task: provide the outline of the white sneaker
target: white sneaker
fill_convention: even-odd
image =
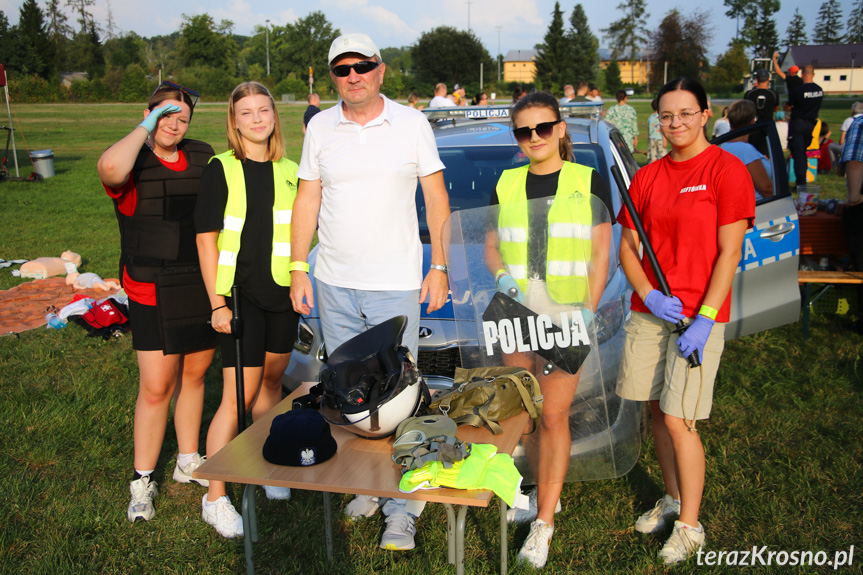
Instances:
[[[512,523],[528,523],[533,521],[537,518],[538,512],[538,497],[537,488],[535,487],[528,493],[529,501],[529,509],[522,509],[513,507],[507,510],[507,522]],[[560,513],[562,509],[560,501],[558,499],[555,509],[555,514]]]
[[[416,532],[414,518],[407,514],[403,513],[397,513],[386,518],[387,527],[382,536],[380,547],[387,550],[410,550],[415,548],[414,536]]]
[[[286,487],[263,485],[263,486],[267,499],[272,500],[289,500],[291,497],[291,489]]]
[[[675,500],[669,495],[665,494],[663,498],[657,501],[654,508],[640,516],[635,523],[635,530],[642,533],[654,533],[664,530],[672,519],[676,519],[679,515],[680,507],[680,502]]]
[[[153,502],[153,498],[158,495],[158,487],[157,482],[151,480],[149,476],[143,476],[137,480],[131,481],[130,486],[131,499],[127,511],[127,516],[130,522],[134,522],[139,519],[147,521],[153,518],[155,514]]]
[[[679,562],[684,561],[695,553],[704,546],[705,540],[705,532],[703,526],[699,523],[696,529],[678,520],[674,522],[674,528],[671,535],[659,553],[659,558],[663,560],[666,565],[670,565]]]
[[[243,537],[243,526],[242,517],[236,510],[227,496],[222,496],[214,502],[208,502],[206,493],[202,500],[202,517],[205,522],[213,526],[221,536],[228,538]]]
[[[531,523],[530,531],[518,555],[518,561],[527,561],[535,568],[540,569],[544,567],[547,561],[550,543],[554,530],[553,526],[540,519],[537,519]]]
[[[184,467],[181,467],[179,461],[176,464],[173,473],[173,480],[182,483],[186,483],[195,482],[204,487],[209,487],[209,480],[205,479],[201,479],[193,477],[193,472],[206,461],[206,457],[203,457],[196,453],[192,462]]]
[[[353,521],[366,517],[372,517],[379,510],[378,497],[363,495],[356,495],[353,500],[349,502],[345,509],[345,515]]]

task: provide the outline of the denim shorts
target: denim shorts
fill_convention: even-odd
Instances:
[[[417,358],[418,350],[420,306],[419,301],[420,290],[388,291],[372,291],[332,286],[317,279],[317,302],[319,309],[324,340],[329,354],[344,342],[361,333],[398,315],[406,315],[408,319],[402,343]]]

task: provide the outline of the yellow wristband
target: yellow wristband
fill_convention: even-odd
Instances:
[[[719,311],[703,304],[699,311],[699,314],[704,316],[710,319],[715,321]]]
[[[308,274],[309,270],[309,263],[302,261],[292,261],[289,266],[289,271],[302,271]]]
[[[509,273],[505,269],[501,269],[496,272],[495,276],[495,280],[498,281],[504,275],[508,274]]]

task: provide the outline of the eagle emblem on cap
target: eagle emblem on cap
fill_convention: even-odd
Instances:
[[[309,448],[304,450],[300,452],[301,461],[301,465],[306,466],[315,464],[315,455],[313,449]]]

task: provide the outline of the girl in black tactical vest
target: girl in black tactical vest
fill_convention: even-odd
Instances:
[[[142,123],[102,154],[97,165],[98,174],[108,195],[113,199],[121,237],[120,277],[129,299],[129,310],[140,377],[134,420],[134,477],[130,485],[131,499],[126,514],[130,521],[153,519],[154,514],[153,499],[158,493],[157,484],[152,478],[162,446],[172,397],[176,396],[174,418],[179,451],[173,475],[174,480],[184,483],[194,481],[206,487],[206,481],[191,476],[204,459],[198,453],[204,394],[204,375],[213,357],[215,342],[211,337],[192,335],[171,316],[170,308],[191,309],[209,306],[200,276],[192,217],[197,195],[199,179],[214,149],[204,142],[185,139],[198,95],[194,92],[170,82],[163,82],[152,95]],[[164,297],[167,284],[172,285],[171,298]],[[199,322],[206,326],[206,316]]]

